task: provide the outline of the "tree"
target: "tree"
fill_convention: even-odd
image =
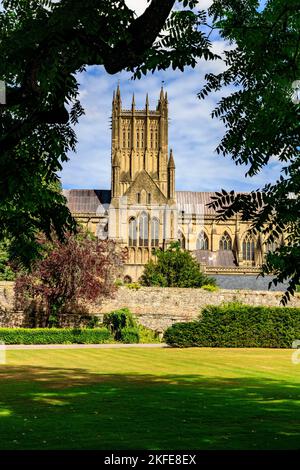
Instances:
[[[207,83],[199,95],[202,99],[213,91],[227,90],[229,86],[236,87],[234,91],[222,98],[211,115],[222,120],[226,129],[225,135],[216,150],[220,154],[231,157],[236,164],[247,166],[247,176],[253,176],[273,160],[280,162],[282,169],[276,183],[268,184],[256,191],[246,194],[238,194],[223,190],[217,194],[211,206],[218,210],[218,219],[225,220],[240,212],[242,220],[251,221],[251,229],[254,234],[263,233],[267,236],[267,243],[277,242],[277,248],[268,254],[261,274],[275,274],[274,284],[289,279],[289,286],[282,301],[285,305],[300,280],[300,158],[300,104],[292,97],[296,81],[300,79],[300,7],[299,0],[267,0],[263,9],[258,9],[258,0],[215,0],[210,10],[213,20],[213,28],[220,29],[221,36],[232,43],[232,48],[225,53],[226,70],[216,75],[211,73],[206,75]]]
[[[141,279],[141,283],[146,286],[177,287],[200,287],[204,285],[215,285],[216,283],[214,279],[206,276],[201,272],[198,262],[194,259],[190,253],[181,249],[179,242],[174,242],[164,251],[156,250],[155,254],[157,258],[157,261],[150,260],[146,265]]]
[[[112,295],[116,289],[114,281],[123,265],[125,254],[117,251],[115,243],[111,241],[100,241],[81,233],[80,236],[68,235],[64,244],[57,239],[53,243],[44,244],[45,254],[44,258],[35,262],[30,273],[22,273],[17,278],[15,286],[15,296],[17,308],[26,309],[34,302],[40,305],[44,312],[44,326],[52,326],[57,324],[57,313],[69,313],[83,309],[84,302],[92,302]]]
[[[88,65],[102,65],[110,75],[125,70],[130,70],[137,79],[150,70],[172,68],[183,70],[186,65],[195,66],[198,58],[213,59],[217,57],[210,50],[210,43],[201,29],[205,22],[204,12],[195,13],[192,9],[197,4],[197,0],[178,0],[185,6],[182,11],[172,11],[176,0],[151,0],[144,14],[137,19],[123,0],[61,0],[57,2],[50,0],[3,0],[4,11],[0,13],[0,79],[6,82],[6,103],[0,103],[0,237],[9,236],[16,250],[28,265],[28,253],[34,257],[39,248],[36,239],[41,230],[49,237],[54,230],[61,241],[65,234],[76,230],[76,225],[66,206],[66,200],[57,189],[58,181],[57,173],[68,158],[68,152],[76,149],[76,135],[73,128],[84,111],[78,98],[79,86],[77,73],[85,71]]]
[[[13,281],[15,278],[15,274],[11,266],[10,260],[9,249],[9,241],[7,240],[3,240],[5,241],[0,242],[0,281]]]

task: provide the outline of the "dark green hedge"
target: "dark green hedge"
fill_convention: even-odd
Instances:
[[[113,342],[113,338],[107,328],[82,329],[60,328],[62,329],[54,328],[38,328],[34,329],[16,328],[0,328],[0,342],[3,342],[8,345],[19,344],[31,345],[38,344],[94,344],[109,343]]]
[[[137,327],[126,327],[121,330],[121,335],[120,340],[124,343],[132,344],[141,342],[140,341],[140,336],[139,331]]]
[[[167,329],[164,336],[164,341],[171,346],[176,347],[253,347],[276,348],[291,348],[293,340],[300,339],[300,308],[274,307],[255,307],[242,304],[233,303],[220,306],[209,306],[204,309],[199,320],[189,323],[178,323]]]

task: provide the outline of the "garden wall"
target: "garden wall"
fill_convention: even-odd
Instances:
[[[99,305],[90,306],[90,312],[100,316],[100,320],[103,314],[127,306],[138,318],[143,325],[155,330],[162,331],[175,322],[189,321],[196,318],[203,307],[209,304],[219,305],[224,302],[237,301],[252,305],[279,306],[282,292],[225,290],[220,290],[216,292],[208,292],[201,289],[167,288],[148,288],[144,287],[136,290],[120,287],[114,299],[110,299]],[[30,318],[22,312],[13,312],[13,283],[0,283],[0,326],[29,326]],[[87,321],[86,317],[76,315],[60,317],[62,326],[82,325]],[[300,294],[296,294],[289,305],[300,308]]]

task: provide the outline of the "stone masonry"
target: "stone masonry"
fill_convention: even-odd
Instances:
[[[202,289],[143,287],[137,290],[121,287],[117,292],[115,298],[106,300],[100,305],[89,306],[90,313],[98,316],[101,321],[104,314],[127,306],[143,325],[157,331],[163,331],[173,323],[190,321],[197,318],[204,306],[212,304],[217,305],[228,302],[237,301],[252,305],[279,306],[282,295],[282,292],[259,291],[219,290],[215,292],[208,292]],[[0,283],[0,327],[15,327],[28,326],[28,317],[21,311],[17,312],[13,310],[13,283]],[[82,325],[88,321],[86,315],[82,317],[75,315],[66,315],[61,317],[61,324],[65,326]],[[300,307],[300,294],[296,294],[288,306]]]

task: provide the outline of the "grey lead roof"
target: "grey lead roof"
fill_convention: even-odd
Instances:
[[[225,251],[220,250],[216,252],[214,252],[207,250],[195,250],[194,254],[199,263],[207,264],[205,265],[215,267],[219,266],[226,267],[232,267],[236,266],[236,263],[233,251],[229,250],[223,250]]]
[[[63,193],[67,199],[68,207],[73,214],[103,214],[107,209],[111,200],[111,190],[89,190],[73,189],[71,190],[64,190]],[[176,191],[176,199],[178,210],[190,214],[197,214],[214,215],[215,211],[212,209],[207,207],[207,203],[211,202],[211,197],[216,193],[212,192],[203,192],[181,191]]]
[[[73,190],[63,190],[63,194],[67,199],[67,203],[70,210],[73,214],[79,213],[82,214],[86,213],[89,214],[103,214],[107,210],[111,200],[111,190],[79,190],[75,189]]]

